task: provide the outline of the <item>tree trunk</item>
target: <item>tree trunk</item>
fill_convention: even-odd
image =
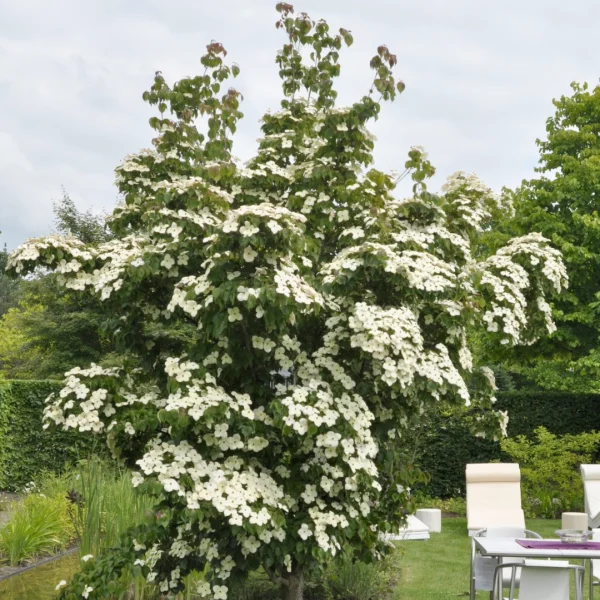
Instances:
[[[304,582],[304,575],[302,569],[299,565],[295,565],[291,573],[285,572],[284,576],[286,583],[281,585],[281,596],[282,600],[303,600]]]

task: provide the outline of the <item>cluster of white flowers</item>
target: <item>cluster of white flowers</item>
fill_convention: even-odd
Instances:
[[[532,233],[527,236],[510,241],[507,245],[476,267],[481,273],[481,283],[491,294],[490,306],[484,313],[482,318],[489,332],[501,332],[504,336],[503,343],[523,344],[532,343],[538,338],[530,335],[523,337],[523,333],[528,334],[529,312],[536,310],[542,315],[549,333],[555,330],[550,307],[544,298],[544,288],[548,288],[557,293],[566,287],[568,279],[565,267],[557,250],[548,246],[547,240],[537,233]],[[537,291],[535,304],[528,302],[531,286]],[[530,272],[525,268],[524,264],[529,264]]]
[[[128,155],[120,166],[115,169],[116,175],[115,182],[121,191],[134,190],[152,199],[152,194],[162,192],[178,195],[192,193],[197,197],[204,197],[210,201],[211,195],[229,203],[233,203],[233,196],[222,188],[207,183],[204,178],[178,174],[174,171],[167,171],[159,166],[166,161],[180,161],[179,152],[174,148],[165,152],[158,152],[148,149],[144,149],[136,154]],[[157,142],[163,139],[164,133],[171,130],[170,125],[158,137]],[[114,216],[120,217],[123,211],[116,210]],[[180,145],[185,145],[185,141],[180,141]]]
[[[156,439],[138,462],[143,475],[155,476],[167,492],[173,492],[185,499],[189,509],[197,509],[205,502],[209,503],[233,525],[241,525],[245,520],[256,525],[270,526],[272,533],[281,531],[272,518],[272,510],[287,510],[284,500],[284,491],[268,471],[258,465],[248,466],[246,461],[231,454],[227,460],[208,460],[186,441],[176,444]],[[184,476],[190,477],[192,483],[188,485],[181,481]],[[226,429],[221,437],[225,438],[227,434]]]
[[[291,211],[285,208],[266,203],[248,205],[229,211],[226,218],[220,226],[223,233],[239,232],[243,237],[248,237],[254,235],[261,230],[249,221],[250,218],[255,222],[265,222],[265,227],[264,232],[278,233],[284,227],[295,233],[301,233],[299,225],[306,222],[306,218],[302,215]]]
[[[193,371],[199,368],[197,363],[190,361],[183,361],[179,358],[173,357],[168,357],[165,362],[165,373],[179,382],[188,382],[192,377]]]
[[[495,193],[474,174],[468,174],[460,171],[449,176],[442,188],[447,200],[458,214],[462,222],[477,231],[481,231],[483,222],[490,218],[492,208],[503,212],[510,216],[513,211],[512,205],[508,199]]]
[[[228,412],[235,411],[246,419],[253,420],[255,415],[251,407],[251,398],[246,394],[240,394],[235,392],[227,393],[223,388],[216,385],[216,381],[212,375],[206,374],[203,380],[193,379],[168,396],[165,407],[166,410],[179,412],[184,411],[196,421],[200,420],[208,409],[212,407],[225,406]],[[216,429],[214,435],[207,438],[210,443],[222,447],[228,444],[218,432],[228,431],[217,425],[220,429]]]
[[[364,262],[363,255],[370,254],[378,258],[384,265],[384,272],[401,275],[411,288],[431,292],[443,292],[455,287],[456,283],[457,271],[454,265],[426,252],[408,251],[398,251],[397,247],[371,242],[365,242],[360,246],[350,247],[343,250],[327,265],[323,269],[324,283],[332,283],[347,270],[353,271]]]
[[[65,274],[76,273],[81,270],[82,266],[95,258],[95,252],[87,247],[84,243],[74,237],[64,237],[57,235],[53,235],[42,238],[30,240],[20,246],[10,255],[7,265],[7,270],[12,270],[16,273],[22,273],[31,269],[39,263],[54,268],[57,272]]]
[[[179,209],[177,211],[166,208],[161,208],[158,212],[158,216],[160,224],[153,227],[152,231],[157,234],[169,236],[174,241],[178,241],[183,230],[183,226],[193,226],[192,231],[196,231],[200,234],[208,227],[218,225],[220,221],[208,208],[204,207],[198,211],[194,211]],[[164,222],[165,216],[168,221]]]
[[[340,234],[340,238],[347,236],[351,237],[354,240],[360,239],[365,237],[365,231],[360,227],[352,227],[342,231]]]
[[[400,222],[401,230],[397,232],[393,232],[391,236],[395,241],[403,246],[415,245],[430,253],[435,253],[439,255],[440,249],[440,242],[447,244],[454,248],[457,256],[459,256],[466,262],[471,260],[470,245],[468,241],[464,236],[457,233],[451,232],[446,228],[437,223],[428,224],[420,226],[404,222]],[[454,258],[450,256],[449,259]]]
[[[44,428],[48,427],[50,421],[67,429],[72,428],[83,432],[90,431],[97,433],[104,430],[104,418],[109,417],[116,412],[107,389],[94,385],[95,389],[92,389],[93,379],[97,377],[116,379],[121,375],[120,370],[115,368],[104,368],[94,364],[87,369],[75,368],[68,372],[63,387],[57,396],[52,393],[46,400],[46,406],[44,410]],[[84,380],[90,380],[87,385]]]
[[[450,390],[464,400],[465,404],[470,404],[470,395],[465,381],[450,356],[448,348],[445,344],[436,344],[435,349],[425,350],[416,365],[416,372],[428,382],[422,386],[425,390],[430,390],[431,396],[437,399],[449,392]],[[435,387],[430,385],[430,383],[436,383]]]
[[[357,303],[354,307],[353,313],[348,319],[348,326],[351,333],[350,342],[351,346],[359,348],[364,352],[371,354],[373,358],[381,362],[382,373],[380,378],[389,385],[396,383],[405,388],[413,383],[415,372],[415,365],[423,351],[423,339],[417,317],[411,309],[405,307],[384,309],[363,303]]]
[[[184,312],[195,318],[203,306],[205,307],[213,302],[213,298],[211,294],[212,287],[208,277],[211,268],[207,268],[205,272],[199,276],[188,276],[181,279],[175,286],[171,300],[166,309],[170,313],[174,312],[176,307],[180,307]],[[204,299],[201,303],[189,298],[190,294],[197,297],[201,295]]]
[[[130,266],[136,267],[143,258],[145,251],[152,252],[156,250],[147,246],[147,239],[139,236],[129,236],[119,240],[112,240],[99,246],[93,260],[93,272],[79,271],[73,274],[63,274],[59,281],[69,289],[80,290],[91,288],[99,295],[102,300],[109,298],[113,292],[121,289],[124,281],[123,277]]]
[[[311,194],[308,190],[297,190],[290,197],[295,203],[299,198],[302,203],[299,211],[303,214],[310,214],[313,210],[315,204],[317,204],[328,207],[329,205],[330,196],[323,192]]]
[[[374,477],[377,472],[372,460],[377,452],[377,447],[371,435],[370,426],[374,418],[363,399],[357,395],[342,394],[341,397],[336,397],[325,383],[320,384],[320,389],[315,389],[316,382],[313,380],[310,386],[295,386],[288,394],[281,398],[281,404],[287,408],[287,414],[284,418],[284,423],[301,435],[305,435],[310,424],[320,429],[325,427],[325,433],[320,435],[313,450],[316,457],[329,458],[341,456],[353,472],[363,471]],[[346,421],[355,433],[355,438],[347,436],[345,445],[341,443],[341,436],[329,429],[335,425],[341,426],[341,421]]]
[[[291,262],[282,260],[279,266],[275,271],[274,280],[277,286],[276,289],[277,293],[293,299],[298,305],[308,305],[315,304],[323,306],[324,302],[323,296],[307,282],[302,276],[298,274],[298,267]]]

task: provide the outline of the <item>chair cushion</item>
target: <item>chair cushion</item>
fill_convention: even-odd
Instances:
[[[466,469],[466,480],[467,484],[472,483],[497,482],[520,482],[520,472],[519,465],[515,463],[476,463],[474,464],[467,464]]]

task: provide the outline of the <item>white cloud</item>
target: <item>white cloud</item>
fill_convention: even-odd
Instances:
[[[0,173],[6,173],[11,170],[16,169],[24,171],[33,171],[33,167],[14,139],[10,134],[4,132],[0,132]]]
[[[258,135],[258,118],[267,108],[276,108],[279,98],[277,70],[273,58],[284,37],[275,28],[274,0],[174,0],[168,3],[157,0],[106,1],[100,2],[23,0],[0,4],[0,231],[10,248],[27,238],[49,232],[52,221],[51,205],[63,185],[82,207],[109,208],[114,205],[113,169],[123,156],[149,144],[152,135],[146,124],[151,110],[141,102],[141,94],[150,84],[155,70],[161,70],[169,80],[201,71],[198,58],[212,38],[222,42],[243,71],[236,84],[245,97],[242,109],[247,114],[238,132],[234,154],[247,159]],[[350,102],[367,91],[370,81],[368,62],[378,44],[385,43],[399,56],[398,73],[408,88],[395,104],[385,107],[373,130],[379,138],[376,155],[379,168],[401,168],[409,145],[424,144],[438,170],[433,188],[454,170],[476,171],[492,187],[513,186],[532,174],[538,157],[534,139],[544,135],[545,120],[552,112],[551,98],[568,93],[570,80],[597,82],[600,50],[596,42],[600,5],[596,0],[506,0],[496,3],[465,0],[400,3],[394,0],[310,0],[296,3],[296,8],[353,30],[356,44],[342,55],[341,101]]]

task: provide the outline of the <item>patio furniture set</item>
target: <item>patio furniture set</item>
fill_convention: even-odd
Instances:
[[[513,600],[515,591],[519,590],[519,600],[569,600],[571,573],[573,576],[576,600],[583,600],[584,575],[588,570],[589,598],[593,599],[593,588],[600,583],[600,465],[581,465],[581,471],[584,485],[586,513],[563,513],[563,530],[581,530],[581,541],[543,540],[537,533],[525,529],[525,518],[521,506],[520,473],[518,464],[491,463],[487,464],[468,464],[466,470],[467,522],[468,533],[472,537],[470,591],[470,599],[475,600],[476,591],[489,591],[491,600],[505,599],[504,590],[508,590],[508,599]],[[584,564],[571,564],[569,560],[582,560]]]

